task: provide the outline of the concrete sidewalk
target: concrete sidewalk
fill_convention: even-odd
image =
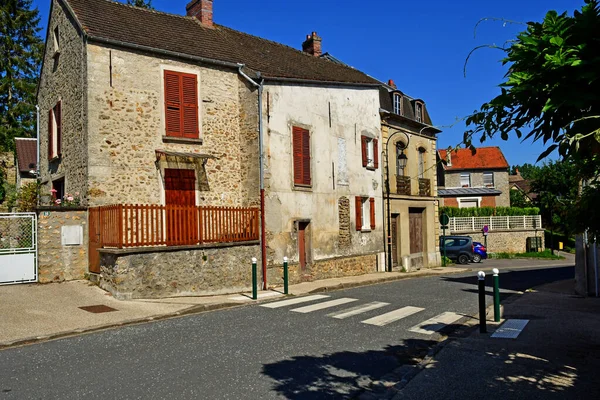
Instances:
[[[598,374],[600,365],[600,298],[579,298],[572,293],[573,281],[567,280],[542,286],[529,293],[512,296],[504,305],[504,317],[508,319],[526,319],[530,321],[517,339],[500,339],[490,337],[494,329],[488,329],[488,334],[480,334],[478,330],[465,338],[449,339],[442,348],[406,386],[401,385],[388,391],[385,398],[402,399],[424,399],[435,398],[456,399],[475,398],[498,399],[569,399],[600,398],[600,380]]]
[[[36,284],[0,286],[0,349],[11,346],[96,330],[110,327],[143,322],[193,313],[254,303],[249,294],[194,297],[175,297],[162,299],[121,301],[115,299],[108,293],[87,281],[74,281],[58,284]],[[322,291],[346,288],[409,278],[440,275],[446,275],[467,271],[462,268],[445,267],[418,271],[410,273],[393,272],[389,273],[377,273],[350,277],[336,278],[290,285],[290,295],[300,295]],[[260,292],[258,301],[267,301],[283,295],[282,288],[270,291]],[[92,307],[87,310],[80,307]]]

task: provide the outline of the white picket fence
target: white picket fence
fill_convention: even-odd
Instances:
[[[484,226],[488,226],[489,231],[499,230],[542,229],[542,223],[540,214],[535,216],[510,216],[476,217],[451,217],[449,223],[449,229],[453,232],[478,231],[483,229]]]

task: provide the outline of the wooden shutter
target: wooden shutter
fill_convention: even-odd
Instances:
[[[370,204],[370,227],[373,231],[374,230],[376,226],[375,223],[375,200],[374,198],[370,198],[369,200]]]
[[[361,232],[362,228],[362,199],[360,196],[356,196],[358,197],[355,197],[355,210],[356,230]]]
[[[51,160],[53,157],[53,135],[54,137],[53,130],[53,111],[51,108],[48,113],[48,160]]]
[[[367,167],[368,163],[367,150],[367,139],[365,136],[361,136],[361,141],[362,159],[362,163],[363,167]]]
[[[182,86],[182,101],[183,109],[182,113],[183,127],[183,134],[182,136],[190,138],[199,138],[198,107],[197,76],[190,74],[181,74]]]
[[[61,156],[62,152],[62,102],[60,101],[56,104],[55,108],[55,112],[57,129],[56,136],[57,148],[57,152],[56,156]]]
[[[181,99],[182,95],[181,84],[181,78],[180,74],[170,71],[164,71],[164,85],[165,107],[166,136],[181,136],[183,127],[182,116],[182,108]]]
[[[306,185],[311,185],[310,140],[310,133],[308,130],[297,127],[293,127],[292,133],[293,137],[293,157],[294,179],[294,184]]]
[[[379,160],[378,143],[378,139],[373,139],[373,145],[374,163],[374,168],[377,169],[379,165]]]

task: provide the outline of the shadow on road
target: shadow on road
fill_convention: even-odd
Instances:
[[[373,350],[362,352],[353,352],[347,351],[319,356],[300,356],[270,364],[263,365],[263,374],[275,380],[276,384],[273,389],[287,399],[304,400],[342,398],[351,398],[387,373],[403,365],[415,365],[420,362],[432,346],[438,341],[409,339],[404,341],[402,345],[388,346],[382,350]]]

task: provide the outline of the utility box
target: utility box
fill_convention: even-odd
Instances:
[[[540,237],[528,237],[526,240],[526,251],[529,252],[539,252],[542,247],[542,238]]]
[[[70,226],[61,226],[61,246],[78,246],[82,245],[83,241],[83,227],[80,225],[74,225]]]

